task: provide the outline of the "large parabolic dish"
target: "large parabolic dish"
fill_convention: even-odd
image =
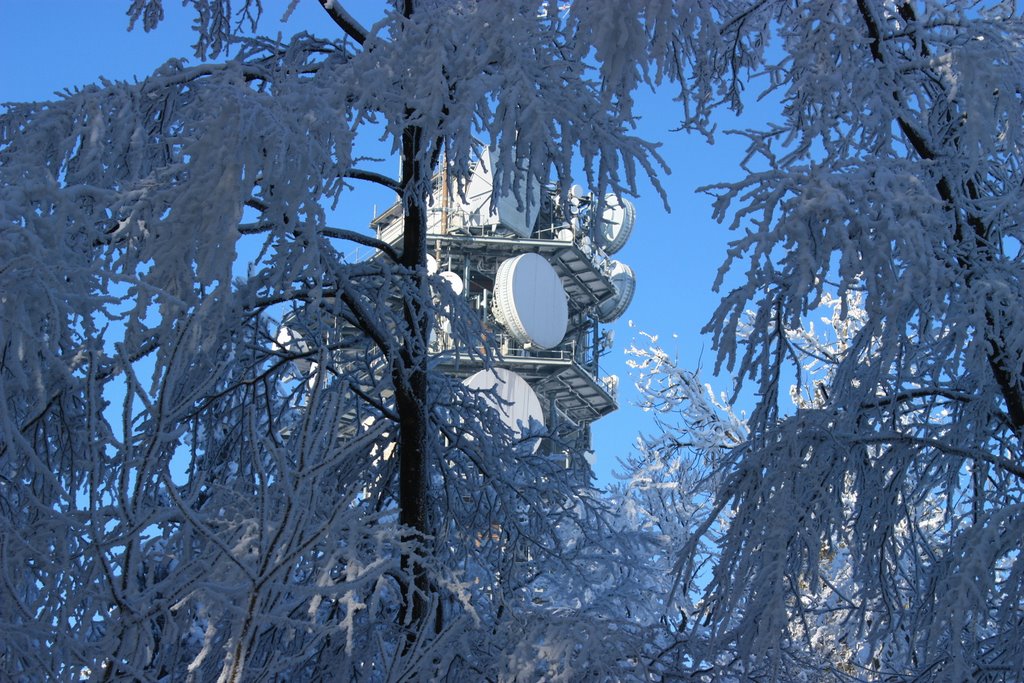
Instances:
[[[604,205],[596,236],[599,245],[609,255],[616,253],[624,246],[631,234],[635,223],[636,213],[634,205],[628,200],[612,194],[605,195]]]
[[[636,282],[633,270],[627,265],[617,261],[612,261],[608,276],[615,292],[614,296],[600,304],[598,308],[598,317],[601,322],[612,322],[621,316],[631,303],[635,290]]]
[[[534,253],[527,253],[505,260],[500,264],[495,278],[494,295],[494,313],[496,318],[518,342],[546,349],[559,345],[565,335],[568,322],[568,306],[565,290],[554,268],[541,255]]]
[[[500,403],[495,402],[494,406],[499,413],[502,421],[520,438],[527,433],[532,421],[543,427],[544,423],[542,407],[539,399],[526,380],[512,371],[502,368],[495,368],[487,370],[481,370],[464,380],[464,384],[471,389],[486,391],[494,390],[496,395],[501,399]]]
[[[451,271],[445,271],[439,272],[439,277],[446,282],[447,282],[456,296],[461,295],[465,289],[463,280],[459,275]]]
[[[521,237],[529,237],[532,233],[539,213],[541,192],[540,183],[523,169],[516,169],[515,176],[519,183],[519,189],[526,196],[518,197],[510,190],[504,194],[493,196],[494,176],[493,160],[499,156],[497,151],[485,147],[469,181],[462,210],[474,220],[483,223],[497,223]]]

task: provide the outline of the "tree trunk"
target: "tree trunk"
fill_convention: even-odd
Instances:
[[[402,177],[404,220],[404,245],[401,262],[410,278],[409,295],[403,297],[404,315],[409,337],[392,366],[399,426],[398,456],[399,460],[399,521],[422,538],[428,534],[427,513],[427,488],[428,400],[427,355],[430,326],[429,291],[426,275],[426,228],[425,197],[421,196],[423,187],[429,187],[429,170],[423,160],[423,131],[417,127],[408,127],[402,134]],[[403,569],[413,576],[413,585],[407,587],[405,613],[414,634],[427,618],[429,584],[424,567],[405,553],[402,558]]]

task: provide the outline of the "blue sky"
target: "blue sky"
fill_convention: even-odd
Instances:
[[[636,200],[637,224],[631,240],[615,257],[633,267],[638,279],[637,291],[631,307],[614,325],[615,345],[603,359],[602,373],[620,376],[619,410],[594,424],[595,470],[600,483],[608,482],[619,458],[629,453],[638,433],[652,431],[652,419],[632,405],[637,396],[626,363],[625,351],[641,330],[657,335],[664,350],[677,355],[682,366],[692,368],[703,364],[707,381],[714,362],[709,340],[698,333],[713,311],[718,298],[710,289],[730,235],[711,219],[711,197],[693,192],[700,185],[740,178],[741,142],[719,134],[713,147],[698,137],[671,131],[679,123],[670,92],[640,95],[642,135],[663,143],[661,151],[673,171],[661,180],[669,196],[671,213],[666,212],[655,190],[645,186]],[[0,0],[0,102],[52,99],[55,92],[96,81],[99,76],[117,80],[141,79],[170,57],[191,57],[190,15],[177,0],[165,0],[167,19],[155,32],[127,31],[127,0]],[[286,25],[277,21],[287,6],[286,0],[264,0],[265,22],[262,32],[290,35],[304,30],[327,38],[337,31],[315,0],[304,0]],[[364,227],[373,215],[374,206],[352,206],[346,211],[347,227]],[[378,4],[360,0],[352,4],[365,12]],[[717,389],[730,388],[726,378],[713,381]],[[720,128],[736,126],[735,120],[728,116]]]

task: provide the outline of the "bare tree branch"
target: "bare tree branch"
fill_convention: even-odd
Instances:
[[[398,194],[401,194],[402,190],[401,184],[390,177],[379,173],[358,169],[351,169],[345,173],[345,177],[373,182],[392,190]]]
[[[363,46],[369,35],[369,31],[362,26],[349,12],[342,7],[340,3],[334,0],[319,0],[320,4],[331,18],[345,33],[359,44]]]

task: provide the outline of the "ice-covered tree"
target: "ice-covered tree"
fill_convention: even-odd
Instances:
[[[724,479],[707,521],[709,530],[727,524],[715,541],[718,554],[689,624],[707,650],[693,655],[710,671],[760,679],[786,680],[800,645],[791,638],[808,593],[824,590],[824,559],[842,553],[847,574],[841,624],[859,645],[842,674],[865,679],[962,680],[1019,680],[1024,667],[1024,568],[1018,560],[1024,535],[1024,463],[1020,447],[1024,429],[1024,331],[1022,325],[1021,141],[1024,136],[1024,101],[1019,84],[1024,62],[1021,16],[1014,3],[849,1],[845,2],[751,2],[737,8],[721,32],[738,46],[778,41],[768,52],[744,54],[761,64],[767,89],[782,102],[781,117],[745,134],[751,142],[746,177],[714,187],[717,215],[737,231],[719,282],[730,286],[708,328],[716,343],[718,366],[732,369],[757,389],[747,436],[718,471]],[[832,366],[823,382],[798,387],[794,408],[784,388],[799,369],[807,337],[793,336],[829,295],[839,300],[841,313],[852,295],[863,296],[863,323],[844,350],[820,357]],[[692,561],[695,546],[686,547],[680,566]]]
[[[1024,528],[1020,440],[1024,426],[1020,268],[1021,19],[1013,3],[753,0],[400,1],[384,4],[377,22],[366,27],[342,3],[322,1],[324,24],[283,43],[259,34],[260,1],[195,0],[197,64],[172,60],[140,83],[100,83],[51,102],[10,105],[0,119],[0,626],[4,677],[123,678],[403,678],[456,675],[496,679],[705,675],[784,679],[794,659],[793,617],[822,582],[824,561],[842,538],[849,561],[841,622],[865,644],[854,675],[970,680],[1020,677],[1023,568],[1017,560]],[[753,131],[745,178],[716,188],[718,215],[741,231],[722,271],[748,263],[710,324],[720,363],[756,385],[759,401],[737,442],[677,478],[684,490],[717,495],[707,508],[683,500],[636,512],[643,526],[679,539],[670,594],[643,602],[633,561],[645,553],[566,472],[495,425],[486,401],[433,371],[426,348],[438,318],[470,344],[480,333],[425,268],[425,215],[440,162],[455,179],[467,176],[478,139],[499,149],[497,188],[527,198],[531,184],[550,178],[567,187],[577,163],[597,191],[633,192],[637,174],[657,177],[656,148],[633,134],[635,90],[673,81],[684,128],[712,133],[714,107],[742,105],[747,71],[758,71],[784,104],[781,118]],[[801,360],[794,334],[828,294],[843,302],[863,291],[864,323],[803,406],[790,410],[782,388]],[[365,181],[393,190],[405,215],[400,249],[328,217]],[[161,0],[132,0],[128,14],[148,29],[162,20]],[[298,343],[277,334],[286,315],[311,331]],[[722,420],[690,411],[685,417],[705,435]],[[369,163],[382,145],[400,173]],[[657,632],[634,616],[664,610]],[[651,450],[637,466],[659,468]],[[355,244],[375,255],[352,258]]]
[[[594,611],[598,576],[609,592],[622,564],[584,541],[609,523],[602,506],[563,465],[512,441],[485,400],[433,370],[427,351],[429,334],[441,316],[469,347],[479,334],[441,283],[426,276],[425,214],[441,158],[452,178],[466,177],[480,140],[501,149],[495,188],[527,197],[530,184],[551,178],[568,187],[576,163],[597,191],[635,192],[638,173],[656,178],[656,148],[633,135],[633,92],[641,84],[679,78],[706,9],[660,3],[477,2],[413,0],[382,4],[376,24],[365,26],[339,2],[322,2],[324,23],[283,43],[259,34],[260,2],[196,2],[196,63],[173,59],[139,83],[101,82],[51,102],[8,105],[0,120],[0,591],[0,665],[4,679],[252,680],[288,675],[305,680],[438,678],[448,675],[529,680],[584,672],[613,677],[622,657],[607,648],[581,648],[570,613]],[[331,224],[331,207],[347,207],[349,185],[366,181],[392,190],[405,211],[403,241],[397,250],[355,226]],[[148,30],[163,18],[161,0],[134,0],[128,15]],[[712,94],[705,82],[687,100],[696,121]],[[395,177],[366,160],[382,152],[401,168]],[[301,340],[278,333],[285,318],[305,326]],[[566,610],[544,609],[542,591]],[[351,257],[356,245],[374,254],[369,260]]]

